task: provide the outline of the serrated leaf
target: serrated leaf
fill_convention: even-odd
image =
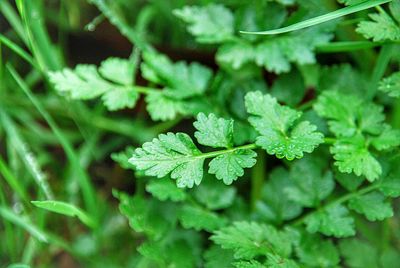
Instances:
[[[276,168],[271,172],[269,180],[263,185],[261,200],[256,204],[257,212],[262,220],[264,220],[275,223],[279,224],[286,220],[290,220],[297,216],[301,213],[301,206],[292,201],[289,196],[285,193],[285,189],[292,186],[292,182],[289,178],[289,173],[285,169],[281,168]]]
[[[372,246],[360,240],[356,239],[341,240],[339,247],[342,255],[343,255],[345,264],[351,268],[358,268],[362,267],[369,268],[374,268],[379,267],[378,262],[378,255],[376,249]]]
[[[134,64],[128,60],[119,58],[109,58],[102,62],[99,68],[99,73],[105,78],[116,83],[127,85],[132,85],[133,81]]]
[[[394,148],[400,145],[400,130],[396,130],[392,129],[389,125],[384,124],[381,128],[382,132],[379,136],[371,138],[371,143],[376,149],[380,151],[382,150],[386,150]]]
[[[113,89],[113,85],[109,82],[101,78],[99,74],[95,65],[80,64],[76,66],[74,70],[67,68],[60,71],[52,72],[48,72],[50,82],[54,84],[56,90],[61,94],[69,97],[73,99],[82,99],[84,100],[96,98],[105,92]]]
[[[308,217],[305,221],[307,231],[312,232],[310,233],[320,232],[325,235],[329,236],[340,237],[346,237],[355,235],[354,222],[353,218],[348,215],[349,213],[345,206],[339,205],[335,205],[337,206],[332,206],[325,209],[317,212]]]
[[[234,69],[240,69],[244,65],[250,63],[254,61],[254,50],[253,46],[248,43],[244,42],[231,42],[222,45],[218,50],[216,56],[218,62],[223,65],[225,64],[232,67]]]
[[[207,116],[203,113],[199,113],[197,116],[197,121],[194,122],[193,125],[197,130],[194,134],[200,144],[216,148],[223,147],[227,148],[232,147],[233,143],[233,119],[227,120],[222,118],[218,118],[212,113]]]
[[[358,176],[365,176],[369,181],[373,181],[379,178],[382,173],[382,167],[378,161],[368,150],[365,143],[365,139],[363,137],[358,135],[351,138],[344,138],[337,141],[330,150],[335,160],[335,164],[341,172],[348,173],[354,172]]]
[[[366,38],[375,41],[382,41],[391,40],[393,41],[400,40],[400,26],[396,24],[394,20],[383,10],[378,13],[368,14],[372,21],[363,21],[358,24],[356,31],[361,34]]]
[[[256,162],[255,158],[257,155],[254,151],[250,150],[243,150],[239,149],[241,150],[236,150],[230,153],[221,154],[210,161],[209,166],[209,173],[216,175],[217,179],[222,180],[225,184],[229,185],[239,177],[244,176],[244,168],[250,168],[254,166]]]
[[[319,236],[315,235],[306,234],[302,234],[302,237],[300,243],[296,248],[296,252],[302,264],[303,264],[307,267],[337,267],[340,261],[339,253],[335,245],[329,240],[322,240]]]
[[[389,96],[394,97],[400,97],[400,72],[397,72],[385,78],[380,82],[379,86],[379,90],[380,90],[388,94]]]
[[[249,121],[252,125],[261,135],[257,137],[256,144],[264,149],[270,154],[274,154],[279,158],[285,158],[289,160],[303,157],[304,152],[311,153],[319,144],[323,142],[323,134],[316,131],[316,127],[307,121],[298,121],[301,115],[301,113],[277,103],[276,99],[268,95],[263,95],[260,91],[247,93],[245,97],[245,103],[247,111],[251,114]]]
[[[284,53],[281,49],[279,43],[268,40],[262,43],[261,43],[256,47],[255,54],[255,60],[258,66],[262,66],[267,70],[278,74],[290,71],[290,61],[286,58]]]
[[[107,107],[109,111],[114,111],[126,108],[132,108],[135,106],[139,96],[138,92],[135,89],[131,88],[120,88],[122,89],[117,89],[104,93],[101,99],[106,107]]]
[[[291,252],[291,243],[289,234],[283,231],[278,231],[272,226],[251,222],[236,222],[231,226],[224,227],[219,230],[214,232],[214,234],[211,238],[216,244],[221,245],[222,248],[227,249],[232,249],[234,252],[234,257],[240,259],[252,259],[257,256],[264,255],[264,256],[271,251],[282,256],[282,257],[289,256]]]
[[[131,197],[123,193],[114,192],[114,195],[120,200],[119,208],[120,212],[128,218],[130,226],[137,232],[143,232],[148,236],[155,239],[159,239],[174,226],[177,218],[177,213],[176,208],[168,204],[160,202],[154,199],[145,199],[140,196],[135,196]]]
[[[150,193],[155,197],[162,201],[171,200],[175,202],[177,202],[182,201],[186,199],[186,193],[181,189],[176,187],[170,180],[163,179],[161,180],[153,180],[149,183],[146,186],[146,191]]]
[[[179,219],[184,228],[192,228],[198,231],[205,230],[210,232],[218,229],[226,224],[226,219],[221,217],[217,214],[213,212],[205,210],[203,208],[190,205],[184,205],[181,209],[181,211],[179,215]]]
[[[288,197],[293,201],[306,207],[312,207],[316,206],[332,192],[335,186],[331,172],[323,172],[323,163],[316,158],[306,157],[294,163],[291,168],[290,177],[294,185],[286,188],[284,190]]]
[[[138,91],[131,85],[133,81],[133,71],[134,65],[127,60],[116,58],[110,58],[102,62],[99,69],[94,65],[79,64],[74,70],[67,68],[60,71],[52,72],[48,73],[50,81],[54,84],[57,91],[61,94],[69,97],[72,99],[78,99],[87,100],[102,96],[102,100],[107,108],[111,111],[127,108],[133,108],[135,105],[139,96]]]
[[[146,99],[147,105],[147,109],[153,121],[157,121],[159,120],[163,121],[172,120],[177,117],[177,115],[184,112],[181,101],[170,98],[166,96],[161,92],[152,92],[146,95]]]
[[[378,192],[374,192],[353,198],[349,202],[349,207],[359,213],[365,215],[367,219],[371,221],[382,220],[393,216],[393,210],[391,206],[390,202],[386,201],[384,196]]]
[[[191,188],[195,185],[199,185],[203,176],[203,158],[195,158],[201,153],[194,144],[191,138],[185,133],[169,133],[165,134],[161,134],[151,142],[145,142],[141,148],[136,149],[134,154],[128,161],[135,166],[137,170],[143,170],[147,176],[155,176],[159,178],[164,177],[170,173],[172,178],[177,180],[177,186],[182,188],[186,187]]]
[[[379,190],[386,196],[395,198],[400,196],[400,176],[399,176],[395,174],[391,174],[389,175],[383,179],[379,186]]]
[[[328,32],[330,27],[315,27],[317,28],[304,30],[298,33],[291,34],[283,37],[278,37],[264,41],[258,45],[255,50],[255,60],[257,65],[265,67],[268,70],[276,73],[288,72],[290,69],[290,62],[297,63],[301,65],[316,63],[314,50],[317,45],[328,43],[333,36],[332,34]]]
[[[226,209],[232,205],[236,197],[236,188],[228,186],[217,181],[213,178],[208,178],[199,185],[194,191],[194,195],[197,201],[206,206],[208,209],[213,210]]]
[[[263,264],[255,260],[250,260],[252,261],[242,261],[236,262],[234,263],[234,267],[239,268],[263,268],[267,267]]]
[[[342,136],[351,136],[355,134],[357,127],[356,122],[357,108],[362,103],[360,99],[353,95],[339,93],[338,91],[324,91],[318,98],[317,102],[314,106],[315,111],[321,116],[329,119],[328,124],[331,131],[337,135]]]
[[[222,5],[218,4],[210,4],[204,7],[192,6],[186,6],[181,9],[177,9],[173,11],[174,14],[188,24],[187,28],[190,33],[195,36],[197,41],[201,43],[219,43],[228,40],[232,37],[234,30],[234,17],[231,11]]]
[[[273,268],[299,268],[299,267],[296,263],[296,262],[290,259],[281,257],[281,256],[274,254],[268,253],[267,256],[268,260],[267,258],[266,264],[265,262],[266,267]]]
[[[161,54],[147,52],[143,54],[142,71],[146,78],[153,82],[164,86],[163,94],[174,99],[181,99],[201,95],[205,91],[212,76],[212,71],[208,68],[198,63],[194,63],[188,64],[182,61],[173,63],[165,56]]]
[[[234,260],[232,251],[223,249],[216,245],[212,245],[206,252],[205,250],[204,257],[205,261],[204,266],[206,268],[231,268],[232,266],[231,264]]]

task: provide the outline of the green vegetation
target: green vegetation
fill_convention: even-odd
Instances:
[[[279,268],[345,267],[354,268],[398,268],[400,261],[400,221],[399,211],[400,179],[400,0],[270,0],[188,1],[90,0],[86,1],[0,0],[0,166],[0,267],[46,267],[225,268]]]

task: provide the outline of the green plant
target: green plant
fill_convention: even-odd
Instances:
[[[312,0],[196,1],[196,5],[183,5],[178,1],[155,1],[145,4],[141,2],[90,0],[103,14],[88,25],[92,27],[105,17],[135,46],[129,58],[110,57],[99,64],[77,64],[74,68],[64,67],[63,58],[56,52],[43,24],[34,19],[44,7],[42,1],[16,0],[19,16],[7,2],[0,3],[0,9],[20,39],[14,42],[11,34],[0,35],[0,43],[15,54],[0,71],[4,84],[0,88],[0,136],[6,138],[4,156],[0,155],[0,172],[8,191],[0,191],[0,216],[4,221],[4,236],[7,241],[24,241],[24,232],[30,235],[26,246],[11,244],[0,249],[0,262],[48,265],[56,262],[46,259],[43,243],[66,252],[86,267],[235,267],[242,268],[275,267],[397,267],[400,262],[398,199],[400,195],[400,56],[400,0],[316,1]],[[105,166],[109,154],[125,170],[106,174],[110,183],[122,174],[123,181],[134,182],[134,194],[128,194],[123,187],[104,187],[100,191],[90,178],[97,162]],[[204,57],[215,56],[215,62],[194,62],[181,56],[175,59],[153,47],[178,45],[178,50],[188,48]],[[71,217],[65,225],[69,235],[64,235],[49,212]],[[49,150],[59,143],[66,154],[67,166],[57,159]],[[52,165],[53,178],[63,178],[57,183],[49,181],[42,169]],[[105,202],[104,192],[111,193],[119,202],[119,212],[111,201]],[[19,58],[30,64],[32,71],[23,77]],[[64,1],[60,9],[69,12],[74,4]],[[133,233],[120,217],[118,212],[125,216]],[[31,88],[44,88],[44,92],[32,92]],[[131,8],[142,12],[129,16]],[[171,31],[171,37],[162,37],[166,30]],[[12,208],[13,203],[21,207],[20,212]],[[369,8],[375,8],[377,13],[369,14]],[[17,43],[25,43],[28,52]],[[9,257],[2,257],[2,251],[9,253]],[[43,121],[51,128],[43,128]]]

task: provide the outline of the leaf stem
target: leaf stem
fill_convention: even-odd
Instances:
[[[264,150],[260,150],[256,153],[258,154],[257,162],[255,166],[253,167],[251,175],[251,196],[250,200],[251,204],[251,209],[254,211],[256,207],[257,201],[260,200],[262,194],[262,190],[265,178],[266,178],[266,153]]]
[[[203,159],[215,157],[223,154],[230,153],[240,150],[252,149],[256,149],[258,147],[256,144],[252,143],[250,144],[244,145],[232,148],[216,151],[205,153],[198,155],[195,156],[195,158],[199,159]]]

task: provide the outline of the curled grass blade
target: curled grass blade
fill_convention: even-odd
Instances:
[[[72,217],[76,217],[83,223],[89,227],[94,228],[95,224],[94,220],[85,212],[81,209],[71,204],[60,201],[57,201],[47,200],[45,201],[31,201],[32,204],[39,208],[40,208],[53,212],[67,216]]]
[[[268,35],[272,35],[285,33],[294,31],[302,29],[316,25],[348,15],[354,13],[367,9],[383,4],[384,4],[389,2],[393,0],[372,0],[364,2],[359,4],[346,7],[337,10],[326,14],[309,19],[281,28],[272,30],[257,32],[244,31],[240,31],[240,33],[247,34]]]

